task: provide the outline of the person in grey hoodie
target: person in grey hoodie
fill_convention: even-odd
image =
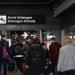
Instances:
[[[75,75],[75,45],[72,43],[72,39],[68,36],[64,36],[63,43],[64,41],[64,47],[63,45],[60,49],[58,62],[57,67],[57,71],[60,72],[59,75]]]

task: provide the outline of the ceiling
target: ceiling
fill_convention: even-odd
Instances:
[[[17,3],[22,4],[20,3],[27,4],[48,4],[54,1],[55,0],[0,0],[0,4],[10,4],[11,3],[12,4]]]

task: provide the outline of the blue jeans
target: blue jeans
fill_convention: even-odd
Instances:
[[[29,71],[29,75],[40,75],[40,72],[38,71],[34,72],[36,71]]]
[[[60,72],[58,75],[75,75],[75,70],[67,70],[69,71]]]
[[[31,66],[29,69],[29,75],[40,75],[41,72],[40,69],[34,68],[34,66]]]
[[[3,73],[1,74],[6,75],[7,73],[7,68],[8,64],[6,60],[4,60],[0,62],[0,75],[1,73],[1,69]],[[3,69],[2,67],[3,65]]]

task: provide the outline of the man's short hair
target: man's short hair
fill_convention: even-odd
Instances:
[[[51,40],[55,41],[55,37],[52,37]]]

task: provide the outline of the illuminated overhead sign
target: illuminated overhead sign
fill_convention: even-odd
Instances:
[[[26,15],[21,16],[23,15],[0,15],[0,24],[45,24],[46,19],[45,21],[45,15],[31,15],[33,16],[30,15],[26,16],[28,15],[24,16]]]

